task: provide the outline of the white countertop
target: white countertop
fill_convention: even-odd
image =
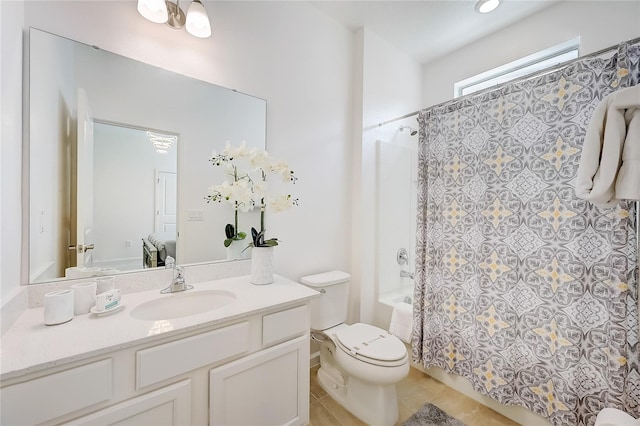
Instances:
[[[90,314],[75,316],[70,322],[54,326],[45,326],[43,308],[27,309],[2,337],[0,348],[0,380],[10,379],[34,372],[147,342],[231,321],[275,308],[309,300],[320,294],[314,290],[277,275],[271,285],[254,285],[250,283],[250,275],[236,277],[197,283],[190,292],[205,290],[225,290],[236,294],[236,299],[223,307],[199,314],[169,320],[155,321],[138,320],[130,316],[132,309],[148,300],[160,297],[171,297],[177,294],[161,295],[158,289],[122,295],[121,303],[125,306],[116,312],[101,316]]]

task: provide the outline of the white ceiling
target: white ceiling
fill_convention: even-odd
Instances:
[[[475,0],[425,0],[403,1],[341,1],[312,1],[311,4],[354,31],[364,26],[408,54],[420,63],[425,63],[498,30],[554,4],[557,0],[504,0],[496,10],[487,14],[481,14],[475,11]]]

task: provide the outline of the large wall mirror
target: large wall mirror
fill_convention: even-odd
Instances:
[[[29,36],[29,275],[30,284],[66,278],[117,273],[163,266],[168,255],[181,264],[228,260],[228,254],[223,244],[225,224],[233,222],[232,205],[205,203],[209,187],[223,182],[224,173],[209,162],[213,152],[223,150],[227,141],[264,149],[266,136],[266,101],[255,97],[178,74],[35,29],[30,29]],[[258,219],[255,213],[242,218],[248,228]]]

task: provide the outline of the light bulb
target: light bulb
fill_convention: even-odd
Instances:
[[[500,0],[479,0],[476,4],[476,10],[481,13],[487,13],[492,11],[499,6],[500,2]]]
[[[166,23],[168,19],[168,13],[166,4],[164,0],[138,0],[137,7],[138,12],[144,17],[150,21],[156,23]]]
[[[193,0],[188,10],[186,21],[186,30],[193,36],[201,38],[206,38],[211,36],[211,26],[205,8],[199,0]]]

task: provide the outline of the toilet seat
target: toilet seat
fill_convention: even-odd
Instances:
[[[361,323],[357,323],[346,327],[339,328],[335,333],[335,341],[340,349],[347,354],[361,361],[371,364],[386,367],[390,367],[399,366],[407,362],[407,353],[405,345],[395,336],[382,329],[371,325]]]

